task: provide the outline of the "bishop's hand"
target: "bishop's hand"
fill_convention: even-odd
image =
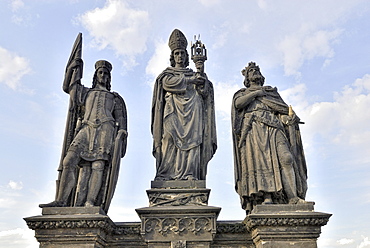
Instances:
[[[200,85],[201,86],[205,84],[206,78],[202,76],[197,73],[197,74],[194,75],[190,77],[190,82],[196,85]]]

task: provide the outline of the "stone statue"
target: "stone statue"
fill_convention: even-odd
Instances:
[[[278,92],[276,87],[264,86],[264,79],[259,68],[253,61],[241,72],[245,77],[244,84],[246,88],[241,89],[235,93],[232,103],[232,129],[234,157],[236,190],[240,196],[242,208],[249,214],[254,205],[261,204],[285,203],[294,204],[305,203],[304,199],[307,189],[307,172],[304,154],[298,124],[300,120],[291,108],[282,99]]]
[[[96,62],[92,88],[84,87],[81,83],[83,64],[81,57],[82,43],[82,35],[79,33],[66,68],[63,90],[70,95],[70,106],[67,121],[61,161],[59,168],[59,176],[55,201],[47,204],[40,204],[40,207],[52,207],[83,206],[87,207],[100,206],[107,212],[114,192],[118,177],[120,160],[125,155],[126,149],[127,127],[127,115],[125,103],[119,94],[111,91],[111,74],[112,66],[108,61],[102,60]]]
[[[152,107],[152,112],[151,129],[153,137],[153,154],[156,159],[156,173],[155,180],[206,180],[207,165],[215,152],[217,147],[216,142],[216,136],[213,86],[204,72],[204,59],[197,60],[198,56],[198,52],[194,58],[194,62],[199,70],[195,73],[192,69],[186,68],[189,64],[189,56],[187,50],[187,41],[183,33],[176,28],[172,33],[169,39],[169,46],[171,50],[171,56],[170,58],[171,66],[166,69],[157,77],[154,88]]]

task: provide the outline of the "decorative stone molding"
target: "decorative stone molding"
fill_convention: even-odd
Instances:
[[[194,235],[198,235],[205,232],[211,232],[214,230],[213,219],[206,217],[186,217],[184,218],[146,218],[144,221],[144,227],[145,233],[149,233],[156,232],[164,236],[171,235],[169,234],[174,234],[182,236],[186,233],[193,233]]]
[[[186,241],[184,240],[180,240],[172,242],[171,243],[171,248],[184,248],[188,247],[186,245]]]
[[[326,225],[329,220],[330,216],[326,216],[324,217],[300,218],[250,218],[245,221],[245,224],[247,228],[247,230],[250,230],[257,226],[322,226]]]
[[[207,206],[208,204],[208,199],[209,193],[205,193],[201,192],[197,193],[180,193],[160,192],[148,192],[148,196],[150,205],[150,207],[159,206],[173,206],[188,205],[192,205]]]
[[[230,233],[247,233],[247,229],[245,225],[244,224],[240,222],[241,223],[226,223],[218,222],[217,225],[217,233],[224,233],[222,234]]]
[[[123,227],[121,226],[117,226],[114,230],[113,234],[116,235],[140,235],[140,226],[139,224],[135,226],[127,226]]]
[[[314,202],[308,202],[304,204],[285,204],[257,205],[250,215],[248,215],[243,222],[251,236],[256,248],[286,248],[290,247],[309,248],[317,248],[317,239],[320,235],[322,226],[326,225],[330,218],[331,214],[323,213],[314,211]]]
[[[27,224],[29,228],[33,230],[42,229],[63,229],[84,228],[99,228],[108,233],[112,233],[114,230],[114,225],[106,221],[102,220],[64,220],[52,221],[44,220],[46,221],[41,220],[43,221],[27,221]]]
[[[137,212],[141,220],[141,234],[145,241],[149,243],[157,243],[158,247],[162,247],[157,242],[169,242],[181,240],[185,240],[188,244],[187,246],[193,247],[193,242],[203,242],[207,243],[212,242],[216,234],[216,223],[217,217],[221,209],[217,207],[203,206],[163,206],[159,207],[151,207],[136,209]]]
[[[166,206],[170,207],[175,206],[207,206],[210,192],[210,189],[202,188],[185,188],[186,184],[181,181],[177,182],[177,181],[171,183],[169,182],[160,182],[155,183],[157,187],[163,186],[168,186],[168,188],[153,188],[147,191],[149,202],[149,207]],[[179,187],[184,185],[184,188]],[[185,182],[189,184],[191,182]],[[176,189],[175,186],[179,186]]]

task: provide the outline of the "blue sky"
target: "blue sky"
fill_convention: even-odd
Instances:
[[[219,220],[242,220],[245,216],[234,188],[230,111],[232,95],[242,86],[243,78],[240,72],[249,61],[257,61],[266,80],[266,85],[276,86],[287,103],[292,106],[305,124],[301,129],[309,172],[307,200],[316,202],[315,210],[334,214],[323,230],[318,242],[320,248],[335,248],[370,247],[370,124],[370,2],[365,0],[314,0],[310,1],[274,0],[247,1],[195,0],[184,1],[164,0],[148,1],[88,0],[39,0],[35,1],[17,0],[1,0],[0,17],[0,96],[1,100],[0,157],[0,247],[25,248],[38,247],[33,231],[29,230],[22,218],[41,214],[38,204],[53,201],[68,102],[69,98],[61,89],[65,68],[74,40],[79,32],[83,32],[83,58],[85,63],[83,84],[90,86],[96,60],[105,59],[113,63],[112,90],[119,92],[125,100],[128,109],[129,127],[128,150],[122,162],[119,181],[109,214],[113,222],[140,221],[134,209],[148,206],[146,191],[155,175],[153,158],[151,154],[150,112],[153,85],[156,76],[169,65],[168,37],[174,28],[181,29],[189,41],[198,33],[209,51],[205,69],[214,85],[217,123],[218,150],[208,166],[207,187],[211,189],[209,205],[222,207]]]

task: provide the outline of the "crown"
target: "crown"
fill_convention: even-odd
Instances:
[[[104,60],[100,60],[96,62],[95,65],[95,70],[98,70],[100,68],[106,68],[110,73],[112,69],[112,67],[111,63],[107,62],[109,61]]]
[[[255,64],[257,63],[253,62],[249,62],[247,67],[246,67],[241,71],[244,77],[245,76],[246,76],[247,71],[251,68],[258,68],[259,71],[259,66]]]
[[[171,50],[172,51],[174,51],[176,49],[186,49],[188,44],[186,38],[182,32],[180,30],[176,29],[171,33],[169,40],[169,42],[168,44]]]

